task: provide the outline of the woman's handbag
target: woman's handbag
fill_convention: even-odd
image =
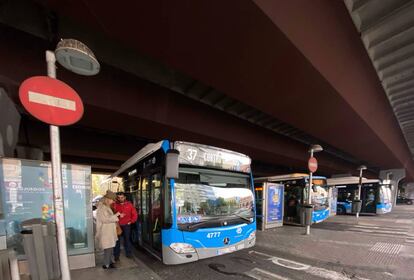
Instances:
[[[117,224],[116,222],[116,231],[118,236],[120,236],[122,233],[123,232],[121,227],[118,222]]]

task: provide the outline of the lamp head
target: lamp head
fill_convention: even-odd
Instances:
[[[74,39],[62,39],[58,44],[55,51],[56,59],[62,66],[70,71],[81,75],[90,76],[98,74],[100,69],[100,65],[92,51],[83,43]]]
[[[311,145],[311,146],[308,151],[308,152],[312,152],[313,151],[314,153],[323,151],[323,149],[321,145],[315,144],[313,145]]]
[[[368,168],[364,165],[362,165],[358,167],[357,170],[365,170]]]

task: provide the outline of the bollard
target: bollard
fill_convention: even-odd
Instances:
[[[352,212],[353,214],[360,213],[361,211],[362,205],[362,201],[360,200],[354,200],[352,203]]]
[[[303,207],[303,211],[304,215],[303,225],[308,226],[310,226],[312,224],[313,212],[313,205],[309,205],[307,204],[302,206]]]

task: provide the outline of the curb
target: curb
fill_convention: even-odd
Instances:
[[[159,275],[142,261],[133,254],[133,259],[135,263],[140,267],[138,268],[143,268],[151,277],[151,279],[159,280],[163,280]]]

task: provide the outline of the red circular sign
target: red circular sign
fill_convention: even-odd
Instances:
[[[19,94],[20,100],[27,111],[40,120],[51,125],[64,126],[73,124],[80,120],[84,111],[83,103],[76,91],[62,81],[44,76],[37,76],[26,79],[19,88]]]
[[[313,173],[317,171],[318,165],[318,163],[315,157],[311,157],[310,159],[309,157],[308,163],[308,167],[309,171]]]

